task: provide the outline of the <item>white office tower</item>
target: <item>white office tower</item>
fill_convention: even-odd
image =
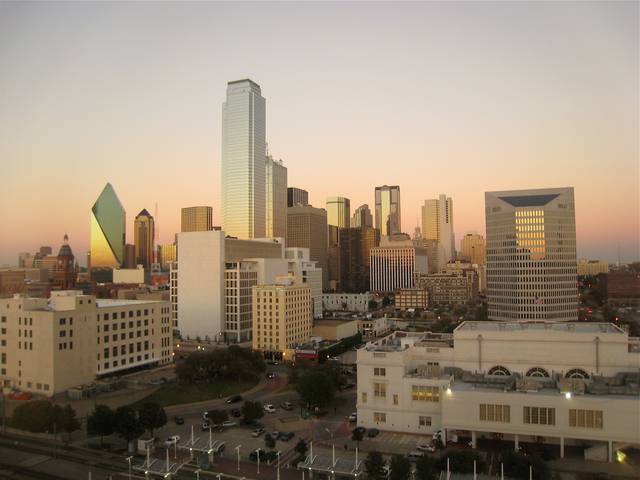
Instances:
[[[266,237],[277,238],[285,238],[287,230],[286,224],[287,218],[287,169],[283,164],[282,160],[273,160],[272,156],[267,156],[265,165],[266,191]]]
[[[373,217],[369,208],[368,204],[363,204],[356,209],[352,217],[350,226],[353,228],[359,228],[364,227],[373,228]]]
[[[371,292],[389,293],[401,289],[414,288],[417,274],[428,273],[427,252],[423,247],[418,246],[405,234],[399,234],[388,237],[381,237],[380,246],[370,249],[370,288]]]
[[[506,321],[519,320],[576,321],[578,303],[575,216],[573,187],[560,188],[494,192],[485,192],[487,247],[487,284],[488,314],[490,319]]]
[[[380,236],[388,236],[402,232],[401,225],[400,186],[385,186],[375,187],[375,226],[380,232]]]
[[[455,260],[455,240],[453,226],[453,209],[452,198],[442,194],[436,199],[430,199],[426,200],[422,208],[422,235],[425,240],[436,240],[438,244],[437,266],[436,271],[438,271],[451,261]]]
[[[265,162],[266,155],[265,126],[265,100],[261,95],[260,86],[248,79],[228,82],[226,102],[222,104],[222,202],[223,228],[228,235],[240,238],[254,238],[265,237],[266,232],[265,221],[266,208],[265,175],[266,171]]]
[[[317,262],[310,260],[309,248],[293,247],[289,247],[285,249],[285,255],[288,265],[287,269],[289,274],[293,275],[297,282],[305,284],[310,286],[313,305],[313,318],[322,318],[323,314],[322,269],[317,266]]]

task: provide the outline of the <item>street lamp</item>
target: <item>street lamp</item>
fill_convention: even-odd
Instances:
[[[257,463],[257,473],[259,476],[260,472],[260,450],[259,448],[254,452],[256,453]]]
[[[237,445],[235,448],[237,452],[237,471],[240,471],[240,451],[241,445]]]
[[[277,480],[280,480],[280,452],[279,450],[276,454],[277,456]]]
[[[129,480],[131,480],[132,476],[132,466],[131,461],[132,463],[133,456],[130,456],[126,458],[126,460],[128,463],[128,476]]]
[[[196,474],[196,479],[198,480],[200,479],[200,475],[201,469],[196,469],[194,473]]]

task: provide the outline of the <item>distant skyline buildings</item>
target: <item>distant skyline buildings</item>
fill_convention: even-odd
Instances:
[[[346,228],[350,226],[350,199],[343,197],[337,196],[335,197],[327,197],[326,203],[327,219],[327,224],[330,225],[341,228]]]
[[[222,157],[221,161],[222,171],[221,180],[222,202],[222,227],[228,235],[240,238],[261,238],[266,236],[266,123],[265,100],[262,96],[260,86],[250,79],[227,82],[227,97],[222,108]]]
[[[422,237],[427,240],[436,240],[438,243],[438,270],[440,269],[450,261],[454,260],[456,255],[455,244],[455,236],[453,224],[454,219],[453,210],[453,199],[444,194],[440,194],[438,198],[425,200],[422,210]]]
[[[91,269],[111,269],[119,267],[124,263],[126,222],[126,212],[122,205],[111,184],[107,183],[91,209],[90,218],[90,255]]]
[[[373,217],[369,208],[368,204],[363,204],[356,209],[351,219],[351,227],[373,227]]]
[[[146,274],[150,271],[151,264],[155,262],[154,253],[154,242],[155,224],[153,216],[144,208],[135,218],[134,223],[134,241],[136,264],[144,266]]]
[[[181,232],[204,231],[213,230],[213,210],[211,206],[195,206],[191,207],[185,207],[181,208]]]
[[[281,160],[274,160],[271,156],[267,156],[265,164],[265,174],[266,204],[265,217],[266,231],[265,236],[269,238],[286,238],[287,202],[287,169]]]
[[[287,207],[298,206],[305,206],[309,205],[308,194],[306,190],[300,188],[294,187],[287,187]]]
[[[380,232],[381,236],[389,236],[395,234],[402,233],[401,219],[400,186],[390,186],[384,185],[375,187],[375,226]]]

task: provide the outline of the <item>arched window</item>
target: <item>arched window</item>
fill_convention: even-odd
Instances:
[[[547,378],[550,377],[549,373],[543,368],[539,367],[533,367],[527,371],[526,376],[529,377],[543,377]]]
[[[565,378],[589,379],[589,374],[585,371],[581,369],[571,369],[565,374]]]
[[[493,376],[510,376],[511,372],[505,367],[497,365],[488,370],[488,375]]]

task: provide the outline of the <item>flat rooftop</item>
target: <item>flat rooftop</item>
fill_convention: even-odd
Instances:
[[[154,303],[169,302],[162,300],[136,300],[114,299],[96,299],[96,304],[98,308],[117,307],[124,307],[136,305],[141,305]]]
[[[534,321],[512,322],[488,321],[466,321],[457,327],[456,331],[485,331],[489,332],[500,331],[550,331],[580,333],[612,333],[625,334],[622,330],[610,323],[582,322],[554,322]]]

